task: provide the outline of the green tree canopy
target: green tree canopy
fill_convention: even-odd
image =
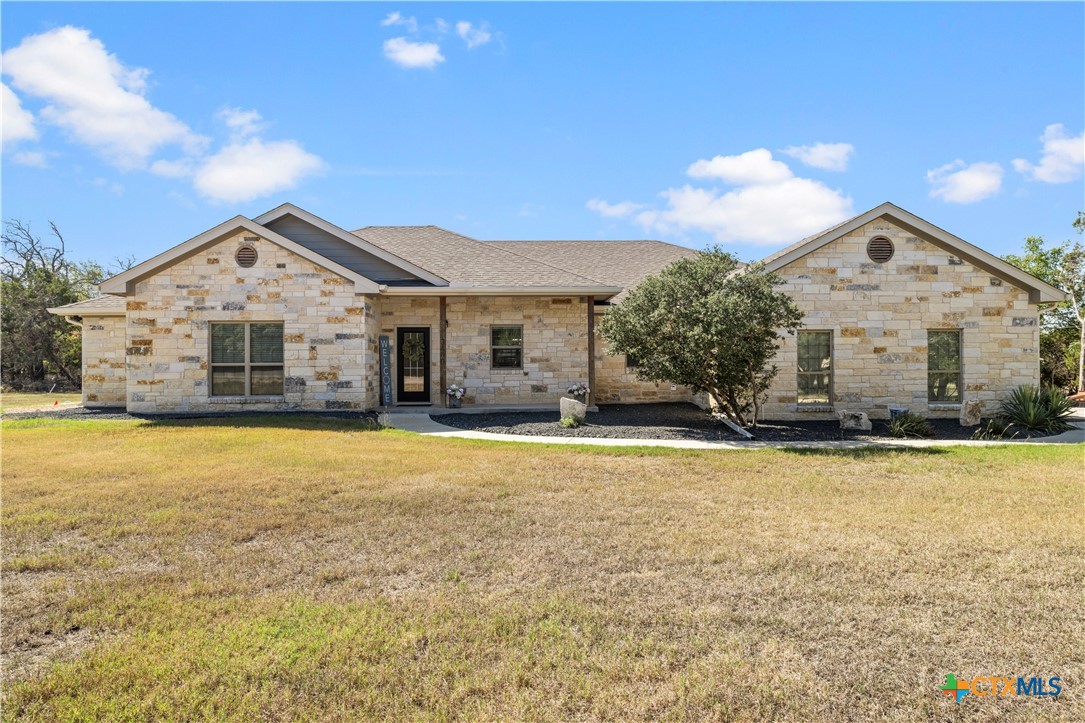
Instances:
[[[782,280],[759,264],[745,267],[732,255],[715,246],[693,258],[680,260],[637,285],[622,302],[604,315],[599,328],[611,354],[626,354],[636,358],[638,379],[679,384],[708,395],[727,417],[739,424],[756,423],[761,401],[778,369],[770,362],[777,352],[782,332],[790,334],[800,325],[802,314],[789,296],[774,289]]]

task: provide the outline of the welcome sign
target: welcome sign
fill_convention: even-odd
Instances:
[[[390,348],[390,341],[388,335],[380,335],[379,340],[380,372],[381,400],[382,405],[386,407],[390,407],[392,403],[392,382]]]

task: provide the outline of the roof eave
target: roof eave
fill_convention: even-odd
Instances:
[[[400,296],[589,296],[610,297],[621,293],[622,287],[606,286],[584,287],[536,287],[514,286],[490,287],[457,286],[441,287],[427,287],[385,286],[381,288],[381,295]]]
[[[251,220],[239,215],[146,261],[102,282],[99,286],[100,292],[124,296],[134,293],[135,283],[197,252],[208,245],[222,239],[239,230],[246,230],[296,254],[309,261],[355,283],[355,293],[378,293],[379,284],[285,237]]]
[[[291,203],[285,203],[257,217],[253,220],[261,225],[275,221],[287,215],[292,215],[365,251],[380,259],[435,285],[442,286],[449,284],[448,280],[412,263],[385,249],[357,235],[339,227]]]
[[[766,270],[775,271],[879,218],[888,217],[895,223],[918,237],[940,246],[947,246],[963,259],[984,270],[1017,285],[1029,293],[1029,303],[1056,303],[1066,300],[1067,295],[1061,290],[958,237],[891,203],[886,202],[854,218],[841,226],[831,229],[787,253],[766,263]]]

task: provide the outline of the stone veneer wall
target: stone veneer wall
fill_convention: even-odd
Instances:
[[[449,297],[447,304],[447,367],[448,383],[459,383],[467,388],[466,404],[535,403],[556,403],[564,394],[571,383],[588,381],[588,297],[543,298],[535,297]],[[523,325],[523,369],[508,370],[490,369],[490,329],[492,325]]]
[[[82,323],[82,399],[84,407],[124,407],[126,400],[126,372],[125,349],[126,320],[124,316],[85,316]]]
[[[146,413],[199,411],[352,409],[365,407],[376,377],[366,374],[367,365],[375,365],[366,341],[366,325],[374,310],[368,298],[355,294],[353,283],[269,241],[238,234],[203,250],[138,283],[127,305],[127,404],[129,411]],[[285,392],[282,397],[257,401],[240,398],[216,399],[209,398],[209,323],[217,321],[282,321],[284,325],[284,356]],[[246,243],[255,246],[259,258],[252,268],[239,267],[234,260],[235,249]]]
[[[434,406],[443,406],[443,391],[440,387],[439,297],[381,297],[377,300],[380,322],[380,334],[389,336],[391,348],[393,402],[398,404],[397,367],[397,327],[426,327],[430,329],[430,385],[431,401]],[[379,405],[379,368],[374,371],[374,381],[377,386],[377,395],[372,406]],[[374,339],[372,343],[376,344],[380,340]]]
[[[595,397],[596,403],[693,402],[693,394],[685,387],[667,383],[647,382],[638,380],[635,370],[627,368],[625,355],[611,355],[606,352],[606,343],[597,332],[595,346],[596,382]],[[595,326],[598,330],[602,313],[597,308]]]
[[[786,284],[780,288],[793,296],[804,313],[805,329],[833,331],[833,382],[836,409],[864,411],[874,417],[887,418],[889,406],[905,407],[926,417],[956,417],[959,412],[954,407],[927,404],[927,330],[962,329],[964,399],[982,400],[985,414],[994,413],[999,401],[1020,384],[1039,384],[1039,332],[1037,307],[1028,305],[1028,293],[952,255],[949,251],[915,237],[887,221],[879,219],[780,269]],[[775,361],[780,370],[763,411],[764,419],[829,418],[835,414],[801,411],[797,406],[797,346],[795,336],[786,337]],[[887,263],[872,263],[866,253],[867,242],[876,235],[892,239],[896,253]]]

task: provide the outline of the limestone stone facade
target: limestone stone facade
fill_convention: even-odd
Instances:
[[[429,404],[445,405],[443,383],[465,387],[464,406],[558,402],[572,383],[593,381],[595,403],[706,401],[682,387],[639,380],[622,355],[609,355],[601,337],[588,338],[606,308],[591,299],[614,299],[689,250],[654,242],[634,243],[620,262],[607,260],[615,247],[589,246],[592,242],[547,242],[534,251],[528,242],[495,246],[434,227],[365,227],[356,236],[288,204],[253,220],[237,217],[103,283],[105,296],[49,310],[83,322],[84,403],[90,406],[122,405],[138,413],[376,409],[381,403],[380,337],[389,337],[393,404],[398,404],[397,329],[429,329]],[[804,329],[830,332],[832,380],[828,404],[799,404],[796,336],[785,336],[775,362],[780,369],[761,413],[764,419],[833,419],[843,409],[885,419],[890,407],[903,407],[928,417],[957,417],[962,402],[979,401],[986,416],[1018,385],[1039,383],[1038,303],[1061,300],[1061,292],[888,203],[768,258],[804,314]],[[283,323],[282,394],[228,397],[211,395],[211,325],[230,322]],[[961,332],[961,396],[953,405],[928,400],[928,332],[949,329]],[[494,326],[522,326],[522,366],[514,369],[493,368],[491,333]],[[879,262],[868,255],[868,242],[879,235],[891,241],[892,256]],[[235,255],[243,245],[256,249],[255,264],[243,265]],[[575,271],[560,266],[575,255]],[[271,221],[293,215],[290,223],[275,225]]]
[[[82,402],[85,407],[111,407],[124,406],[126,402],[126,321],[124,316],[86,316],[82,323]]]
[[[927,330],[961,329],[964,399],[981,400],[986,415],[994,412],[999,401],[1020,384],[1039,384],[1039,331],[1037,306],[1029,304],[1028,292],[958,258],[945,249],[917,237],[885,219],[875,220],[778,270],[786,282],[782,289],[794,298],[804,314],[804,329],[832,331],[833,410],[797,405],[797,337],[785,337],[776,359],[779,371],[763,411],[765,419],[835,418],[835,412],[844,409],[867,412],[872,418],[887,418],[890,405],[906,408],[924,416],[957,418],[960,404],[929,404],[927,386]],[[867,241],[876,236],[888,237],[894,245],[893,257],[885,263],[875,263],[867,256]]]
[[[367,406],[374,380],[365,370],[375,365],[365,332],[374,312],[370,298],[355,293],[351,282],[273,243],[242,233],[213,245],[136,284],[135,293],[128,297],[126,346],[127,364],[126,394],[128,411],[147,413],[245,409],[268,411],[276,410],[359,409]],[[211,397],[209,393],[209,324],[230,321],[284,322],[284,394],[272,398]],[[259,254],[255,266],[245,269],[236,263],[233,256],[240,245],[252,245]]]

